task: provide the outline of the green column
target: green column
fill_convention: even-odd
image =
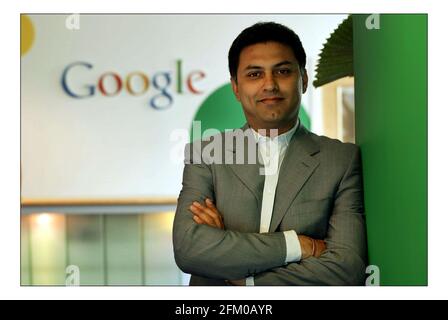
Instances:
[[[354,55],[356,122],[356,142],[361,146],[363,161],[365,196],[369,258],[369,264],[376,265],[380,268],[381,285],[427,285],[427,15],[380,15],[379,29],[369,30],[366,26],[367,15],[354,15]]]

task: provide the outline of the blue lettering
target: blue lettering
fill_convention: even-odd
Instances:
[[[61,83],[64,90],[68,95],[74,98],[79,98],[77,99],[85,98],[93,96],[95,92],[95,88],[93,85],[87,86],[86,86],[88,90],[88,93],[84,95],[75,94],[69,87],[67,83],[67,77],[68,73],[73,67],[78,66],[83,66],[89,69],[93,69],[93,65],[90,64],[85,62],[76,62],[67,66],[64,70],[63,75],[62,73]]]
[[[150,100],[150,104],[154,109],[161,110],[166,109],[170,107],[173,101],[173,97],[167,92],[167,88],[170,86],[171,82],[171,78],[169,73],[167,72],[158,72],[160,73],[156,73],[153,77],[153,86],[161,92],[161,94],[156,95]],[[162,100],[160,99],[167,100],[167,103],[163,105],[158,104],[157,101],[158,101]],[[158,80],[159,78],[164,79],[164,86],[161,86],[161,85]]]

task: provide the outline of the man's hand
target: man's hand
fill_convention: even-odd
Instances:
[[[226,280],[227,285],[236,286],[246,286],[246,279],[242,279],[238,280]]]
[[[206,206],[205,207],[198,202],[195,201],[190,207],[190,210],[193,214],[193,218],[196,223],[202,224],[221,229],[225,229],[224,228],[223,218],[216,208],[211,200],[207,198],[205,202]],[[226,284],[233,286],[246,286],[246,279],[241,279],[239,280],[226,280]]]
[[[302,259],[305,259],[311,257],[309,256],[319,257],[326,248],[326,244],[325,244],[324,240],[320,240],[311,238],[303,235],[299,235],[298,237],[300,242],[302,254]]]
[[[191,205],[189,209],[193,214],[193,218],[195,222],[199,224],[203,224],[220,229],[224,229],[223,219],[221,215],[211,200],[207,198],[205,202],[206,206],[201,205],[200,203],[196,201]]]

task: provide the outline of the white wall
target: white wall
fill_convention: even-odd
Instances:
[[[168,140],[173,129],[188,129],[197,109],[210,93],[228,81],[227,54],[232,41],[242,29],[258,21],[275,21],[285,24],[297,32],[301,38],[310,61],[315,63],[323,42],[345,17],[340,15],[276,16],[218,15],[176,16],[138,15],[81,15],[79,30],[68,30],[65,26],[66,16],[50,15],[31,16],[36,35],[33,47],[22,59],[21,72],[22,196],[28,198],[72,198],[177,196],[180,189],[183,164],[169,162],[169,153],[173,143]],[[60,81],[64,67],[76,61],[90,62],[94,67],[90,70],[74,69],[69,83],[80,90],[83,84],[97,81],[100,75],[107,71],[114,71],[123,76],[135,70],[146,73],[150,77],[157,71],[176,71],[176,59],[182,59],[184,79],[189,71],[200,69],[206,73],[206,77],[195,85],[205,93],[197,95],[189,93],[185,86],[183,95],[175,94],[175,84],[170,88],[175,102],[168,110],[155,110],[148,105],[149,98],[157,92],[151,86],[147,95],[136,97],[123,93],[113,97],[103,97],[97,93],[95,97],[86,99],[73,99],[63,91]],[[319,91],[311,90],[304,98],[304,104],[312,109],[313,131],[320,133],[321,129]]]

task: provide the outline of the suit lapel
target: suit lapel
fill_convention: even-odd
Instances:
[[[300,125],[292,137],[287,150],[280,170],[275,201],[270,228],[270,232],[274,232],[278,227],[280,223],[294,199],[306,183],[315,170],[319,165],[319,161],[313,156],[319,152],[319,147],[311,138],[307,129]],[[259,206],[259,212],[261,212],[261,204],[265,176],[260,174],[260,170],[263,166],[259,162],[257,149],[256,164],[236,164],[236,163],[228,165],[237,177],[253,194],[256,199]],[[229,156],[235,157],[236,151],[236,147],[234,144],[224,151],[231,154]],[[245,138],[244,143],[245,160],[247,158],[248,142]],[[244,132],[249,129],[248,123],[240,129]],[[248,139],[254,139],[252,134],[247,134]]]
[[[290,143],[287,150],[280,170],[278,183],[276,193],[275,203],[270,228],[270,232],[274,232],[278,227],[280,223],[294,199],[308,180],[320,163],[313,155],[319,152],[319,147],[311,138],[308,132],[301,124],[291,139]]]
[[[233,145],[224,151],[226,152],[230,152],[234,160],[233,164],[228,165],[234,173],[238,178],[253,194],[256,199],[260,207],[261,203],[261,199],[263,190],[264,176],[260,174],[260,170],[262,166],[259,161],[258,156],[258,145],[256,145],[252,132],[245,131],[250,129],[247,123],[241,128],[242,132],[246,132],[247,139],[244,139],[244,150],[239,150],[240,152],[244,152],[245,159],[248,159],[249,143],[248,139],[251,139],[251,143],[255,143],[255,150],[256,164],[247,164],[247,161],[245,160],[244,164],[237,164],[235,158],[236,160],[236,145],[232,144]]]

